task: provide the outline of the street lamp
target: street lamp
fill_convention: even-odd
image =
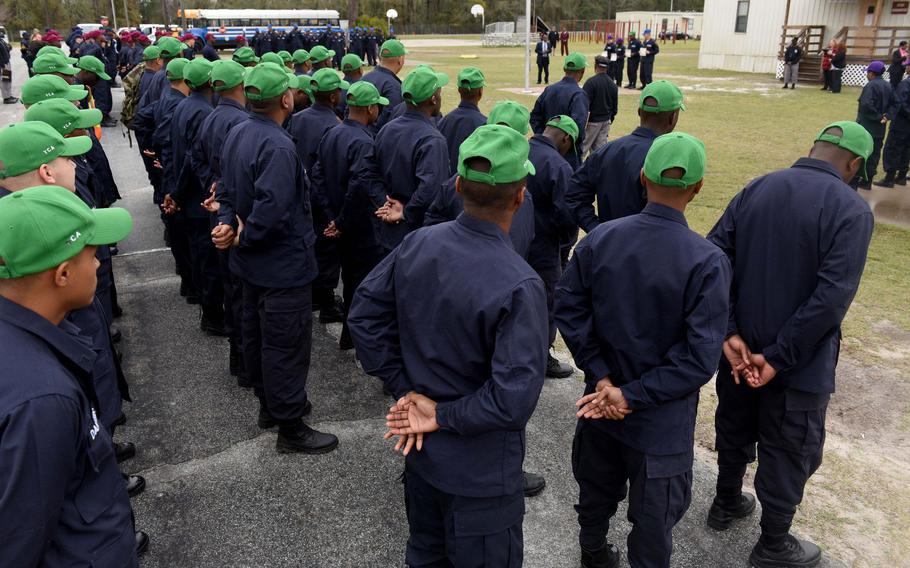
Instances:
[[[485,11],[483,6],[479,4],[476,4],[471,7],[471,14],[476,19],[479,14],[482,18],[482,29],[485,30]]]
[[[398,12],[394,9],[389,9],[386,13],[387,18],[388,32],[391,36],[391,20],[398,18]]]

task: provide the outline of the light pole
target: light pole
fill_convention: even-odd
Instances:
[[[386,12],[388,29],[387,32],[391,36],[391,20],[398,18],[398,12],[394,9],[390,9]]]
[[[530,84],[530,52],[531,54],[530,38],[531,0],[526,0],[525,44],[525,82],[524,93],[531,93]]]
[[[485,29],[485,11],[483,6],[479,4],[476,4],[471,7],[471,14],[476,19],[479,14],[482,18],[482,33]]]

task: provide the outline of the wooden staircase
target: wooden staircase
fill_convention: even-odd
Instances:
[[[800,83],[819,84],[823,82],[821,71],[821,57],[820,53],[825,31],[825,26],[819,25],[790,25],[783,26],[779,51],[779,59],[783,60],[784,51],[790,43],[791,39],[796,38],[803,52],[800,64],[798,79]]]
[[[821,84],[823,80],[821,69],[821,65],[822,57],[816,54],[804,54],[801,59],[800,64],[798,77],[799,83],[808,84]]]

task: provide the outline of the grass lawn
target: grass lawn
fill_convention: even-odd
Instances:
[[[668,78],[685,89],[687,108],[680,120],[678,128],[699,137],[706,145],[708,153],[708,170],[705,187],[690,207],[688,215],[692,228],[704,234],[709,230],[734,194],[756,176],[791,165],[798,157],[806,155],[817,132],[832,120],[855,119],[859,88],[846,87],[839,96],[820,91],[816,86],[801,87],[794,91],[780,89],[780,83],[766,75],[697,69],[698,41],[664,45],[655,65],[655,79]],[[845,324],[846,350],[857,357],[876,363],[881,360],[880,351],[862,350],[861,345],[888,346],[897,336],[910,332],[910,310],[905,309],[910,298],[910,231],[879,223],[876,229],[862,285]],[[518,48],[444,47],[411,48],[409,58],[412,62],[428,63],[453,76],[464,66],[477,66],[484,71],[488,83],[480,109],[487,113],[497,100],[513,99],[531,107],[536,96],[507,92],[500,89],[522,87],[524,83],[523,50]],[[628,133],[638,124],[636,95],[620,95],[620,111],[611,131],[614,137]],[[458,95],[453,88],[444,91],[444,113],[458,105]],[[591,59],[603,46],[591,44],[575,44],[572,48],[582,51]],[[554,58],[551,68],[551,81],[560,80],[561,58]],[[532,87],[536,82],[536,67],[532,67]],[[462,55],[477,56],[469,60]]]

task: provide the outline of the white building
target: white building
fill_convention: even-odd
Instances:
[[[627,36],[629,31],[634,31],[640,36],[644,29],[651,29],[655,38],[661,30],[671,33],[675,30],[680,33],[686,33],[694,39],[702,35],[702,12],[664,12],[642,11],[629,11],[627,12],[617,12],[615,16],[616,28],[616,34],[622,37]]]
[[[847,46],[848,65],[843,77],[844,84],[865,84],[864,66],[876,58],[890,64],[891,55],[901,40],[910,40],[910,2],[903,0],[705,0],[703,30],[699,58],[699,68],[782,74],[782,48],[797,36],[806,55],[800,69],[800,80],[816,78],[820,73],[820,60],[816,54],[833,39]]]

